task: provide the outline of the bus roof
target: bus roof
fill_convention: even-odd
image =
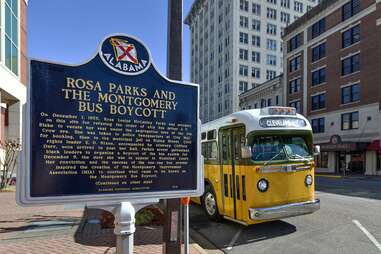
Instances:
[[[313,131],[309,122],[303,115],[297,114],[293,108],[283,107],[266,107],[268,108],[257,109],[243,110],[215,120],[202,125],[200,130],[203,132],[207,132],[213,130],[217,131],[221,128],[235,125],[240,124],[244,124],[246,129],[246,134],[247,134],[253,131],[266,130],[300,130]]]

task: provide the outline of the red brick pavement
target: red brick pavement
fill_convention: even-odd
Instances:
[[[115,237],[113,234],[113,229],[101,229],[99,224],[90,224],[82,218],[83,210],[65,210],[63,206],[26,207],[26,208],[17,206],[15,202],[15,194],[7,192],[0,192],[0,254],[89,254],[108,254],[115,253]],[[162,227],[138,227],[135,236],[135,242],[134,253],[145,253],[149,254],[162,253]],[[191,254],[201,253],[191,245]]]

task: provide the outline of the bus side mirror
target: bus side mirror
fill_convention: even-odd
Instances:
[[[241,155],[242,159],[246,159],[251,158],[252,153],[251,152],[251,148],[250,146],[242,145],[241,148]]]
[[[320,155],[320,146],[318,145],[314,145],[313,148],[313,155],[316,156]]]

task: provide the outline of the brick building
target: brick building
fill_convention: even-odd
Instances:
[[[11,140],[21,141],[22,126],[21,123],[22,118],[21,109],[26,100],[27,69],[26,36],[26,22],[27,0],[0,0],[0,107],[1,111],[0,124],[0,141]]]
[[[284,39],[286,49],[284,55],[284,71],[286,86],[285,100],[288,105],[296,107],[298,111],[307,116],[311,122],[314,130],[315,143],[321,145],[322,153],[317,162],[321,170],[338,173],[343,171],[361,173],[372,175],[381,174],[381,150],[380,146],[381,124],[381,0],[324,0],[318,5],[286,29]]]

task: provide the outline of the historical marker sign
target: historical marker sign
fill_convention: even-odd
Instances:
[[[118,202],[123,200],[147,198],[167,198],[200,195],[202,190],[202,174],[200,164],[200,149],[198,103],[198,85],[168,80],[160,75],[153,65],[149,51],[139,40],[130,36],[118,34],[109,36],[101,42],[97,55],[87,63],[76,66],[71,66],[34,60],[30,64],[30,85],[28,89],[28,99],[24,157],[19,175],[22,179],[18,189],[19,203],[24,204],[37,204],[71,202],[99,201]]]

